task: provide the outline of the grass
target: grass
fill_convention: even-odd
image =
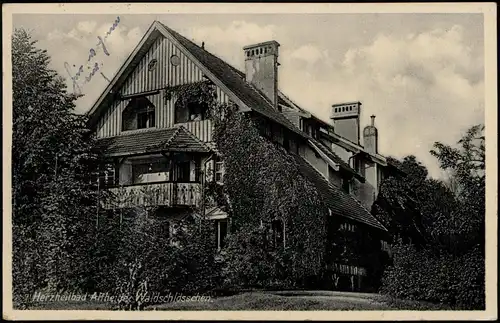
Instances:
[[[422,302],[393,299],[377,294],[322,291],[260,291],[258,292],[248,292],[234,295],[213,298],[207,302],[172,302],[148,306],[146,310],[186,311],[199,310],[209,310],[213,311],[224,310],[259,310],[263,311],[316,310],[337,311],[370,310],[452,310],[446,306]],[[29,309],[58,310],[117,310],[115,304],[87,300],[79,302],[48,302],[35,304]]]

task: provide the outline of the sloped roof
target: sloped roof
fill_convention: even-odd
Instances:
[[[305,133],[302,134],[319,149],[331,160],[340,166],[343,170],[348,172],[355,176],[362,182],[366,180],[357,172],[347,163],[340,157],[329,147],[328,147],[320,141]],[[285,115],[289,120],[295,124],[299,123],[299,114],[289,105],[287,103],[283,110],[283,115]]]
[[[388,231],[378,220],[351,195],[345,192],[340,188],[330,183],[312,166],[303,158],[294,154],[294,157],[302,174],[312,182],[328,207],[330,208],[333,214],[351,219],[355,221],[363,223],[381,230]]]
[[[329,158],[333,161],[337,163],[343,170],[353,175],[359,180],[364,183],[365,182],[365,178],[351,167],[351,166],[335,153],[332,149],[328,147],[320,141],[313,138],[309,139]]]
[[[336,162],[344,169],[364,181],[364,178],[346,163],[330,149],[317,141],[301,130],[281,112],[277,111],[262,93],[245,80],[245,74],[216,56],[212,54],[163,24],[161,25],[174,37],[197,59],[246,104],[252,109],[308,139],[315,141],[324,153],[331,159]],[[279,90],[278,102],[293,109],[286,101],[292,101]],[[296,105],[295,106],[302,113],[309,113]]]
[[[221,59],[202,48],[170,28],[162,24],[165,29],[174,37],[201,63],[208,69],[230,90],[234,93],[249,107],[253,110],[284,126],[290,130],[301,135],[304,134],[296,127],[278,111],[274,108],[271,102],[259,91],[245,80],[245,75]]]
[[[185,151],[208,152],[212,149],[199,139],[183,126],[180,126],[170,139],[169,138],[166,142],[159,144],[163,150],[176,151]]]
[[[108,156],[126,156],[142,154],[165,150],[180,151],[188,151],[207,152],[211,151],[210,147],[191,134],[185,127],[177,127],[140,131],[134,131],[128,134],[107,138],[98,139],[98,147],[104,150]]]
[[[293,124],[283,113],[276,110],[271,102],[260,91],[245,80],[245,74],[216,56],[207,51],[160,22],[154,21],[136,49],[136,55],[131,54],[113,80],[108,86],[103,94],[103,98],[98,99],[96,103],[89,113],[91,115],[91,119],[95,121],[98,114],[103,112],[102,108],[107,105],[102,102],[108,94],[113,94],[111,89],[120,87],[144,54],[157,37],[163,32],[162,28],[178,41],[187,51],[207,69],[245,104],[251,109],[284,126],[302,137],[310,140],[314,140],[311,136],[300,130],[298,125]],[[361,176],[332,151],[325,146],[318,144],[323,152],[332,160],[341,165],[342,168],[358,176]],[[278,103],[289,107],[293,109],[297,109],[302,113],[310,113],[298,106],[280,91],[278,91]],[[161,26],[158,31],[155,26]]]

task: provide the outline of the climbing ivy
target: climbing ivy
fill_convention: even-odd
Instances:
[[[196,82],[190,83],[174,86],[167,85],[164,91],[164,100],[171,100],[174,96],[181,100],[183,104],[187,103],[189,101],[193,101],[205,104],[210,107],[217,104],[217,100],[216,91],[214,86],[212,82],[206,81]]]
[[[295,160],[283,147],[276,145],[261,135],[250,115],[239,112],[236,106],[214,104],[211,108],[211,115],[214,125],[214,140],[216,148],[224,162],[225,171],[224,180],[224,193],[228,197],[232,231],[226,250],[226,282],[235,284],[264,285],[302,285],[307,277],[318,276],[323,266],[326,236],[326,216],[328,212],[313,184],[301,174]],[[270,223],[274,220],[280,220],[285,226],[285,243],[270,248]],[[247,267],[251,264],[258,264],[251,269]]]

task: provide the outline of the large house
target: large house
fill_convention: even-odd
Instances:
[[[241,112],[250,114],[265,125],[261,130],[263,135],[286,148],[297,161],[301,170],[317,187],[333,218],[342,220],[342,230],[347,232],[359,230],[369,231],[380,237],[381,249],[386,247],[387,230],[369,211],[378,191],[381,180],[395,170],[378,151],[378,133],[373,121],[361,131],[360,119],[361,103],[355,102],[331,105],[331,122],[325,122],[297,105],[279,90],[278,69],[279,45],[275,40],[243,47],[242,57],[245,61],[245,71],[238,70],[163,24],[155,21],[87,114],[97,139],[106,147],[106,155],[110,161],[103,173],[100,186],[126,197],[122,202],[106,207],[127,208],[140,204],[156,205],[164,215],[166,223],[196,212],[199,216],[202,186],[207,179],[222,183],[224,172],[223,161],[218,158],[212,142],[212,124],[206,113],[206,107],[195,98],[181,98],[176,90],[194,83],[206,82],[212,86],[219,102],[235,104]],[[217,245],[221,246],[228,231],[228,217],[223,209],[214,206],[203,208],[203,217],[215,222],[218,229]],[[366,270],[360,264],[336,263],[331,266],[338,273],[351,278],[351,288],[359,289]]]

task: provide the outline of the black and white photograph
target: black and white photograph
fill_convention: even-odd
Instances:
[[[3,4],[3,130],[4,318],[36,317],[41,318],[153,318],[242,319],[308,319],[347,320],[359,317],[374,319],[497,319],[497,264],[497,148],[496,5],[492,3],[390,4],[138,3]]]

